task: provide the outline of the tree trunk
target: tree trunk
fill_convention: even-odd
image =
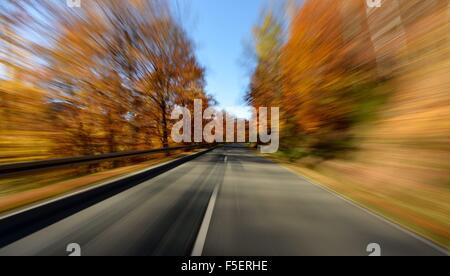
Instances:
[[[167,106],[165,102],[164,101],[161,103],[162,121],[162,140],[163,148],[165,148],[169,147],[168,136],[168,124],[166,115],[167,111]],[[167,156],[171,154],[168,151],[166,154]]]

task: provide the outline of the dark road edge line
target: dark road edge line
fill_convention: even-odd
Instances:
[[[171,170],[215,149],[218,146],[193,154],[132,174],[80,191],[30,207],[29,208],[6,216],[0,217],[0,249],[44,228],[118,194]]]

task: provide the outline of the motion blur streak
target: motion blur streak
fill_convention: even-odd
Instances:
[[[382,1],[380,8],[369,8],[363,0],[321,1],[305,1],[302,7],[291,12],[291,21],[286,24],[273,12],[268,12],[254,31],[254,43],[256,64],[246,101],[255,106],[281,106],[282,118],[280,158],[305,165],[313,169],[309,173],[333,188],[354,198],[428,236],[450,247],[450,167],[448,162],[450,138],[450,8],[447,0],[414,0]],[[285,25],[290,25],[286,35],[282,32]]]
[[[450,2],[446,0],[382,0],[379,7],[371,7],[366,0],[286,0],[265,9],[251,33],[251,75],[245,95],[245,102],[258,111],[260,107],[280,108],[280,151],[264,156],[273,159],[444,247],[450,248],[450,56]],[[170,133],[175,122],[169,117],[174,108],[184,106],[194,112],[194,99],[203,100],[203,110],[218,103],[206,91],[205,69],[198,60],[193,39],[194,31],[185,27],[185,17],[175,16],[170,0],[82,0],[81,8],[69,8],[64,1],[0,0],[0,162],[5,164],[52,158],[174,146]],[[245,149],[239,149],[236,157],[230,156],[231,171],[221,151],[206,163],[208,168],[217,167],[214,171],[201,171],[202,159],[177,171],[188,174],[178,182],[165,174],[161,178],[174,185],[165,199],[181,198],[169,214],[163,217],[164,226],[170,225],[170,219],[182,214],[184,203],[191,205],[186,211],[196,215],[187,228],[177,221],[178,228],[160,227],[158,234],[170,229],[168,244],[181,232],[187,237],[180,251],[164,247],[164,240],[154,248],[139,248],[130,253],[147,254],[183,254],[189,251],[214,185],[224,185],[217,198],[233,198],[227,203],[219,200],[205,245],[205,254],[248,254],[256,252],[240,246],[257,244],[265,238],[264,225],[272,226],[267,231],[287,247],[280,248],[279,254],[339,254],[339,251],[327,251],[326,244],[315,244],[314,250],[302,251],[284,238],[307,233],[306,228],[294,228],[319,221],[320,213],[333,208],[316,199],[298,193],[297,178],[271,163],[263,170],[265,163]],[[105,169],[120,169],[120,161],[100,165],[51,171],[40,175],[17,175],[12,178],[0,177],[0,212],[11,207],[5,205],[11,195],[35,191],[49,185],[69,180],[66,174],[82,176]],[[286,188],[284,196],[293,195],[305,212],[298,219],[276,200],[277,192]],[[112,200],[128,200],[120,213],[109,213],[111,220],[122,217],[129,205],[148,214],[131,191]],[[89,225],[83,218],[95,218],[99,211],[94,207],[68,221]],[[355,216],[348,219],[364,232],[371,227]],[[330,226],[326,215],[311,233]],[[143,236],[152,233],[144,231],[136,239],[155,242],[157,237]],[[144,217],[124,217],[120,223],[131,219],[145,225]],[[382,234],[395,244],[398,240],[386,230]],[[121,223],[102,243],[123,229]],[[256,216],[250,218],[245,216],[245,210],[252,210]],[[228,221],[229,228],[222,228],[220,217]],[[251,182],[252,179],[273,180],[268,183]],[[224,244],[214,242],[214,237],[224,237]],[[82,232],[83,239],[91,240],[90,232]],[[258,194],[258,187],[274,193]],[[289,178],[285,185],[277,181],[283,177]],[[269,174],[272,169],[274,174],[261,179],[260,174]],[[250,164],[240,161],[251,155]],[[182,189],[192,188],[191,192],[177,193]],[[138,189],[153,186],[151,181]],[[116,248],[109,253],[125,253]],[[264,243],[264,249],[276,248]],[[404,254],[408,247],[402,247],[400,253]],[[96,254],[103,249],[91,248]],[[255,175],[245,173],[251,169]]]
[[[203,99],[206,104],[210,101],[204,90],[204,70],[198,63],[194,54],[194,46],[181,25],[172,15],[166,1],[146,1],[142,0],[122,1],[82,1],[82,8],[69,8],[64,1],[5,0],[0,3],[1,36],[0,55],[2,77],[0,83],[1,119],[0,132],[0,162],[6,163],[60,156],[88,155],[101,153],[169,146],[170,123],[167,117],[175,104],[192,105],[192,99]]]
[[[175,105],[193,106],[193,99],[202,99],[206,109],[212,99],[204,90],[204,69],[198,63],[194,54],[194,46],[180,22],[175,19],[166,1],[82,1],[82,8],[70,8],[65,1],[4,0],[0,5],[0,163],[12,163],[53,158],[90,155],[114,152],[167,147],[173,144],[169,139],[171,125],[170,112]],[[100,171],[111,170],[108,174],[93,176],[96,180],[117,175],[115,168],[133,164],[129,159],[77,167],[34,175],[22,175],[0,180],[0,212],[16,206],[6,197],[28,190],[34,190],[34,195],[19,194],[20,202],[40,199],[44,196],[39,190],[53,184]],[[81,187],[93,181],[79,179],[71,184],[50,188],[52,193],[68,191],[64,186]]]
[[[369,255],[366,251],[367,245],[375,240],[382,244],[382,255],[421,255],[440,256],[444,254],[428,244],[347,203],[270,161],[260,157],[246,147],[236,145],[219,148],[173,170],[110,198],[0,249],[0,256],[30,255],[35,256],[54,256],[67,255],[66,246],[74,242],[80,244],[82,256],[112,255],[179,256],[189,255],[211,195],[216,186],[220,188],[202,253],[206,256],[335,255]]]

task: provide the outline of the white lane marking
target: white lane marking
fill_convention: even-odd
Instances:
[[[444,248],[434,242],[423,236],[406,226],[401,224],[390,218],[386,217],[380,213],[367,207],[356,201],[346,196],[339,193],[333,189],[329,188],[310,178],[290,168],[284,166],[278,163],[279,166],[301,178],[304,178],[308,182],[313,185],[327,192],[366,213],[370,215],[404,233],[422,242],[441,253],[447,256],[450,256],[450,253]]]
[[[205,243],[213,213],[215,205],[219,190],[220,185],[216,185],[216,186],[210,199],[203,221],[192,251],[191,256],[197,257],[202,256]]]
[[[224,163],[226,163],[228,158],[226,155],[224,158]]]

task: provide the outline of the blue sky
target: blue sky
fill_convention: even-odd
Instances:
[[[242,60],[245,60],[244,41],[249,41],[253,27],[258,21],[260,15],[263,8],[267,7],[269,0],[178,0],[181,11],[186,11],[190,18],[186,26],[190,36],[197,43],[197,55],[202,65],[206,67],[207,71],[207,92],[213,95],[219,103],[220,107],[224,108],[238,106],[245,106],[243,99],[248,83],[248,68],[242,65]],[[247,117],[244,111],[234,108],[231,112],[240,113],[235,115]]]

